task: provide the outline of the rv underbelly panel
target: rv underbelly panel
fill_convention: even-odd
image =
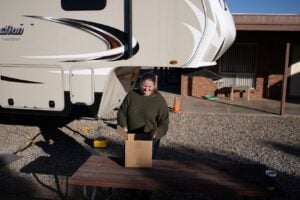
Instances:
[[[54,111],[62,111],[64,108],[64,100],[63,79],[63,75],[61,67],[56,67],[42,66],[38,67],[20,66],[1,66],[0,69],[1,76],[0,85],[1,94],[0,95],[0,104],[2,108],[19,109],[41,110]]]

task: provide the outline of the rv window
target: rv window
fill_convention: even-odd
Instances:
[[[104,8],[106,5],[106,0],[61,0],[61,5],[64,10],[69,11],[89,10],[99,10],[104,9]]]

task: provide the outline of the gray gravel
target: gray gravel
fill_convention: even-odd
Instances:
[[[21,158],[0,169],[1,182],[0,187],[0,199],[17,199],[21,193],[25,198],[53,199],[64,199],[68,190],[69,199],[81,199],[81,191],[76,187],[66,187],[67,177],[73,174],[78,167],[92,154],[116,156],[121,156],[123,151],[122,140],[114,131],[116,113],[110,113],[106,118],[105,122],[86,119],[70,119],[66,120],[56,119],[2,117],[0,127],[0,154],[15,154],[22,157]],[[170,113],[170,127],[167,136],[163,138],[157,155],[158,159],[180,159],[200,161],[206,159],[216,162],[255,163],[262,164],[278,172],[278,180],[289,196],[284,199],[300,199],[300,117],[259,116],[202,114],[192,113]],[[157,192],[152,194],[152,199],[210,199],[206,195],[179,193],[161,193]],[[92,139],[103,135],[111,141],[109,147],[105,149],[94,149],[89,146]],[[113,199],[119,199],[123,195],[121,190]]]

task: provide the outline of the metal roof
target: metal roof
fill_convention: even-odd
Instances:
[[[260,31],[300,31],[300,15],[284,15],[264,14],[235,14],[233,15],[236,27],[237,30]]]

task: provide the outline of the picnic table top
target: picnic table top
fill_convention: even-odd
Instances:
[[[69,178],[69,183],[73,185],[90,186],[114,188],[142,189],[147,190],[167,190],[191,192],[215,193],[239,196],[271,196],[278,194],[275,186],[273,185],[274,181],[265,175],[266,168],[262,165],[242,164],[227,165],[221,166],[206,162],[199,162],[172,160],[153,160],[153,164],[152,168],[125,168],[122,159],[118,158],[112,158],[101,156],[92,156]]]

